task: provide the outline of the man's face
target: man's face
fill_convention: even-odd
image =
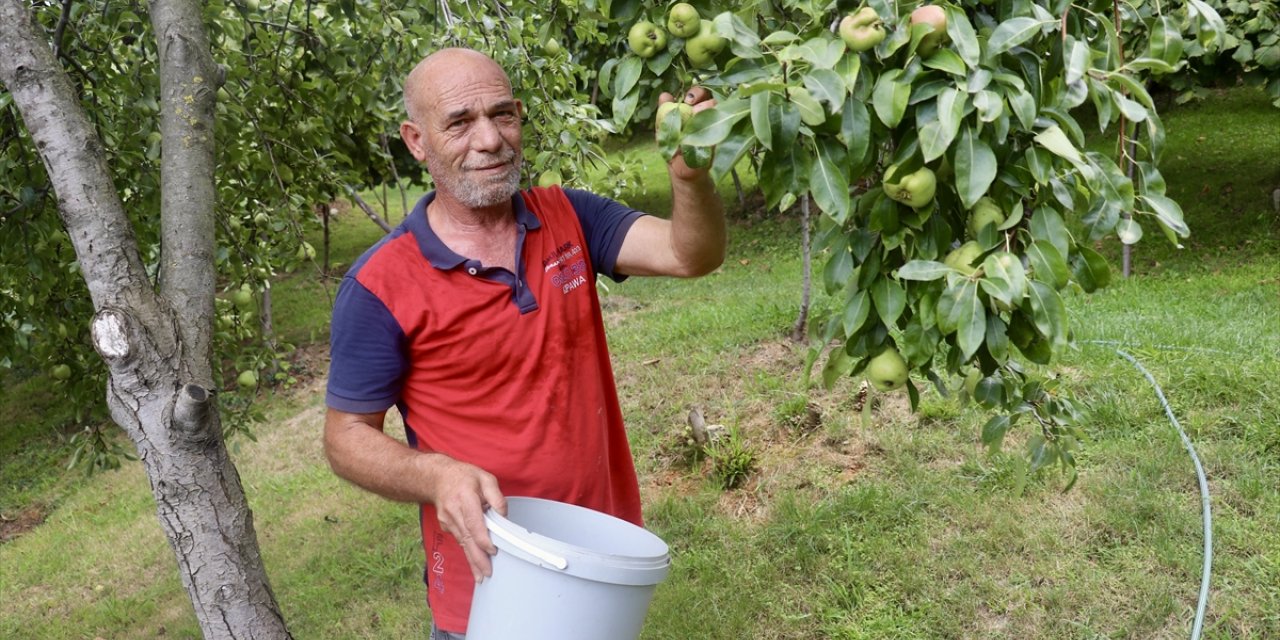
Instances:
[[[490,207],[510,199],[519,189],[521,156],[521,126],[520,103],[513,98],[505,76],[497,66],[466,58],[433,68],[417,95],[421,108],[417,122],[408,123],[414,131],[401,130],[416,158],[425,162],[439,190],[449,195],[465,206],[476,208]]]

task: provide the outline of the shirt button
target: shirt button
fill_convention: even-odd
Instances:
[[[473,276],[477,274],[478,272],[477,268],[472,267],[468,269],[468,273]]]

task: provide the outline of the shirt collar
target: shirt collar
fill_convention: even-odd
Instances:
[[[419,200],[403,224],[407,230],[413,234],[424,257],[435,267],[442,270],[450,270],[463,264],[467,258],[456,253],[447,246],[430,226],[425,210],[436,197],[436,191],[428,193]],[[538,229],[541,225],[535,213],[527,207],[522,193],[518,192],[512,196],[512,205],[517,224],[528,230]]]

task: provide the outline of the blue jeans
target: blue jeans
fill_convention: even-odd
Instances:
[[[432,622],[431,631],[431,635],[429,636],[429,640],[465,640],[465,635],[457,633],[439,630]]]

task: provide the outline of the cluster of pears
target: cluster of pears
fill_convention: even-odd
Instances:
[[[694,68],[708,68],[714,64],[714,58],[727,46],[727,39],[717,35],[711,21],[702,19],[696,8],[684,1],[671,6],[667,15],[666,30],[651,21],[643,20],[634,24],[628,32],[628,43],[632,52],[640,58],[651,58],[667,48],[668,34],[684,40],[684,53]]]

